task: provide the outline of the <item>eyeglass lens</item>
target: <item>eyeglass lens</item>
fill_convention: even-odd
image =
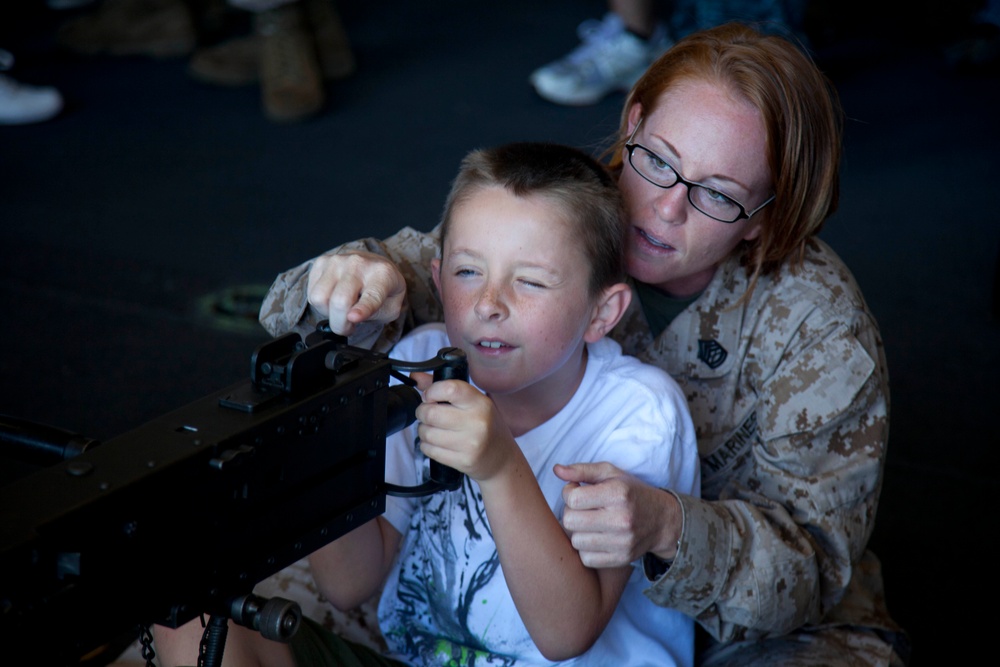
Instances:
[[[709,216],[725,222],[733,222],[742,215],[742,207],[730,198],[715,190],[685,180],[664,160],[644,147],[636,144],[630,153],[629,158],[631,164],[641,176],[655,185],[665,188],[670,188],[682,181],[688,188],[688,199],[695,208]]]

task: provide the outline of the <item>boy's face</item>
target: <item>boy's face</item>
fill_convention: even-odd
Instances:
[[[588,291],[590,265],[557,204],[544,197],[519,198],[502,188],[492,187],[477,192],[453,210],[441,260],[433,263],[434,278],[442,297],[447,330],[452,343],[467,352],[471,377],[481,389],[494,395],[510,394],[528,388],[572,394],[582,376],[584,335],[589,332],[596,306]]]

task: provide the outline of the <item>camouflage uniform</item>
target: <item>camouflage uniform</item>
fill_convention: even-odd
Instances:
[[[685,391],[696,427],[702,466],[702,499],[678,494],[684,518],[678,554],[668,570],[652,583],[646,594],[656,604],[672,607],[694,617],[703,629],[699,665],[904,664],[909,652],[906,636],[890,618],[884,602],[879,561],[865,548],[874,524],[888,437],[888,377],[879,330],[849,270],[825,243],[812,240],[801,267],[762,278],[747,303],[737,304],[749,283],[737,257],[722,264],[705,292],[654,339],[636,297],[613,335],[627,352],[667,370]],[[371,239],[346,244],[342,249],[362,248],[393,258],[407,280],[409,302],[399,320],[384,328],[370,326],[351,340],[356,344],[388,349],[404,330],[423,321],[441,320],[442,314],[429,274],[429,262],[437,253],[437,230],[425,235],[408,227],[384,242]],[[278,276],[262,308],[260,321],[273,334],[312,330],[316,317],[307,306],[304,287],[311,261]]]

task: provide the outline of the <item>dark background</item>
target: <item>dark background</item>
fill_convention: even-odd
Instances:
[[[367,235],[384,236],[406,225],[428,230],[435,222],[460,158],[473,147],[514,140],[547,140],[596,150],[617,127],[622,95],[588,108],[562,108],[539,100],[527,83],[528,72],[574,47],[576,23],[604,12],[602,1],[402,2],[339,3],[359,63],[356,75],[328,86],[327,106],[317,118],[295,125],[277,125],[263,118],[257,86],[227,90],[197,83],[186,74],[186,60],[74,55],[57,49],[52,35],[59,22],[76,15],[21,0],[0,8],[0,45],[19,56],[14,75],[24,82],[57,86],[67,99],[67,111],[49,123],[0,129],[0,411],[105,440],[248,376],[250,352],[267,336],[253,324],[257,297],[277,273],[344,241]],[[1000,434],[997,424],[1000,323],[996,306],[1000,235],[999,82],[995,72],[962,70],[949,59],[972,3],[919,2],[873,14],[868,3],[815,3],[812,28],[819,61],[838,86],[848,118],[841,207],[822,234],[852,267],[883,330],[892,380],[892,434],[873,548],[883,561],[889,608],[914,637],[914,666],[969,663],[991,648],[997,617],[994,563]],[[4,479],[28,472],[16,464],[3,462]]]

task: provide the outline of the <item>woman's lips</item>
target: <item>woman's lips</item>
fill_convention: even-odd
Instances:
[[[676,250],[674,247],[664,242],[657,239],[646,232],[642,229],[637,227],[635,229],[640,240],[645,242],[648,246],[652,246],[655,250],[664,251],[672,251]]]

